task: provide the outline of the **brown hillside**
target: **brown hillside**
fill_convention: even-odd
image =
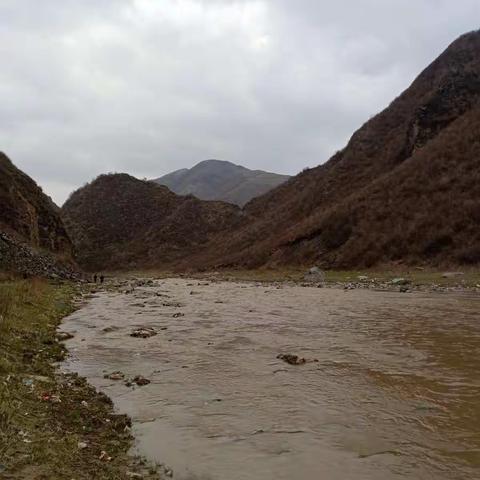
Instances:
[[[319,263],[331,267],[348,267],[369,266],[386,262],[399,262],[437,264],[480,263],[480,257],[480,139],[480,31],[461,36],[415,80],[413,84],[384,111],[370,120],[353,135],[348,145],[325,164],[302,173],[281,186],[247,204],[245,208],[247,220],[227,237],[216,239],[213,244],[192,262],[199,267],[240,265],[250,267],[288,263]]]
[[[237,207],[225,203],[201,201],[191,196],[181,197],[173,193],[165,187],[150,182],[138,180],[126,174],[101,175],[91,183],[73,193],[62,209],[63,218],[78,253],[78,261],[85,268],[91,270],[119,270],[139,268],[153,268],[164,267],[194,253],[209,241],[214,234],[233,227],[241,219],[241,210]]]

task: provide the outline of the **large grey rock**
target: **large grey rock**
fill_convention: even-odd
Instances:
[[[320,268],[315,266],[315,267],[310,268],[306,274],[304,276],[304,280],[308,282],[323,283],[325,280],[325,274]]]

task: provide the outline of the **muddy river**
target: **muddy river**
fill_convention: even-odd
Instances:
[[[86,305],[66,320],[62,328],[76,336],[67,343],[71,354],[64,368],[80,373],[114,400],[117,410],[132,416],[138,451],[149,459],[170,465],[176,479],[269,480],[298,479],[303,480],[480,479],[480,297],[466,294],[408,294],[355,290],[326,289],[224,282],[210,283],[179,279],[157,280],[154,286],[138,288],[132,293],[98,293]],[[104,379],[104,375],[119,370],[129,377],[141,375],[152,381],[149,385],[132,388],[119,381]],[[282,353],[298,354],[310,361],[303,365],[289,365],[276,357]],[[153,327],[159,335],[144,339],[129,336],[137,327]]]

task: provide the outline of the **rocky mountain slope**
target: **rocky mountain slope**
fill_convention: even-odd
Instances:
[[[138,180],[126,174],[101,175],[89,184],[73,193],[62,209],[62,215],[66,226],[78,253],[77,259],[81,266],[89,270],[118,270],[158,268],[166,268],[182,259],[195,253],[211,239],[213,235],[235,227],[242,217],[242,212],[238,207],[226,203],[202,201],[192,196],[179,196],[173,193],[166,187],[151,182]]]
[[[72,256],[72,245],[61,220],[58,207],[44,194],[39,186],[27,175],[14,166],[5,154],[0,153],[0,270],[14,271],[29,275],[49,276],[54,275],[69,276],[73,265]]]
[[[206,160],[189,169],[178,170],[155,180],[158,184],[167,186],[171,190],[180,195],[186,195],[191,194],[203,200],[217,200],[235,204],[242,206],[253,198],[264,194],[288,180],[288,176],[257,170],[250,170],[244,167],[235,165],[229,162],[217,160]]]
[[[189,264],[200,266],[236,266],[257,267],[263,265],[316,263],[329,267],[344,268],[370,266],[391,262],[434,265],[447,264],[480,264],[480,30],[460,37],[414,81],[412,85],[385,110],[370,120],[353,135],[347,146],[322,165],[304,172],[263,196],[255,199],[246,205],[243,223],[228,235],[217,239]]]

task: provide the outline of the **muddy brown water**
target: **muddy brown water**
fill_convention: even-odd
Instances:
[[[300,480],[480,479],[480,297],[466,294],[405,294],[355,290],[351,291],[227,282],[209,283],[175,279],[157,281],[153,287],[137,288],[132,294],[100,293],[64,322],[63,330],[76,334],[67,344],[71,354],[64,368],[80,373],[114,400],[117,410],[132,416],[138,451],[150,459],[170,465],[176,479]],[[104,374],[119,370],[131,377],[140,374],[150,379],[152,384],[132,389],[120,382],[104,379]],[[279,353],[292,353],[319,361],[293,367],[276,358]],[[153,327],[160,333],[149,339],[130,338],[131,329],[142,326]]]

